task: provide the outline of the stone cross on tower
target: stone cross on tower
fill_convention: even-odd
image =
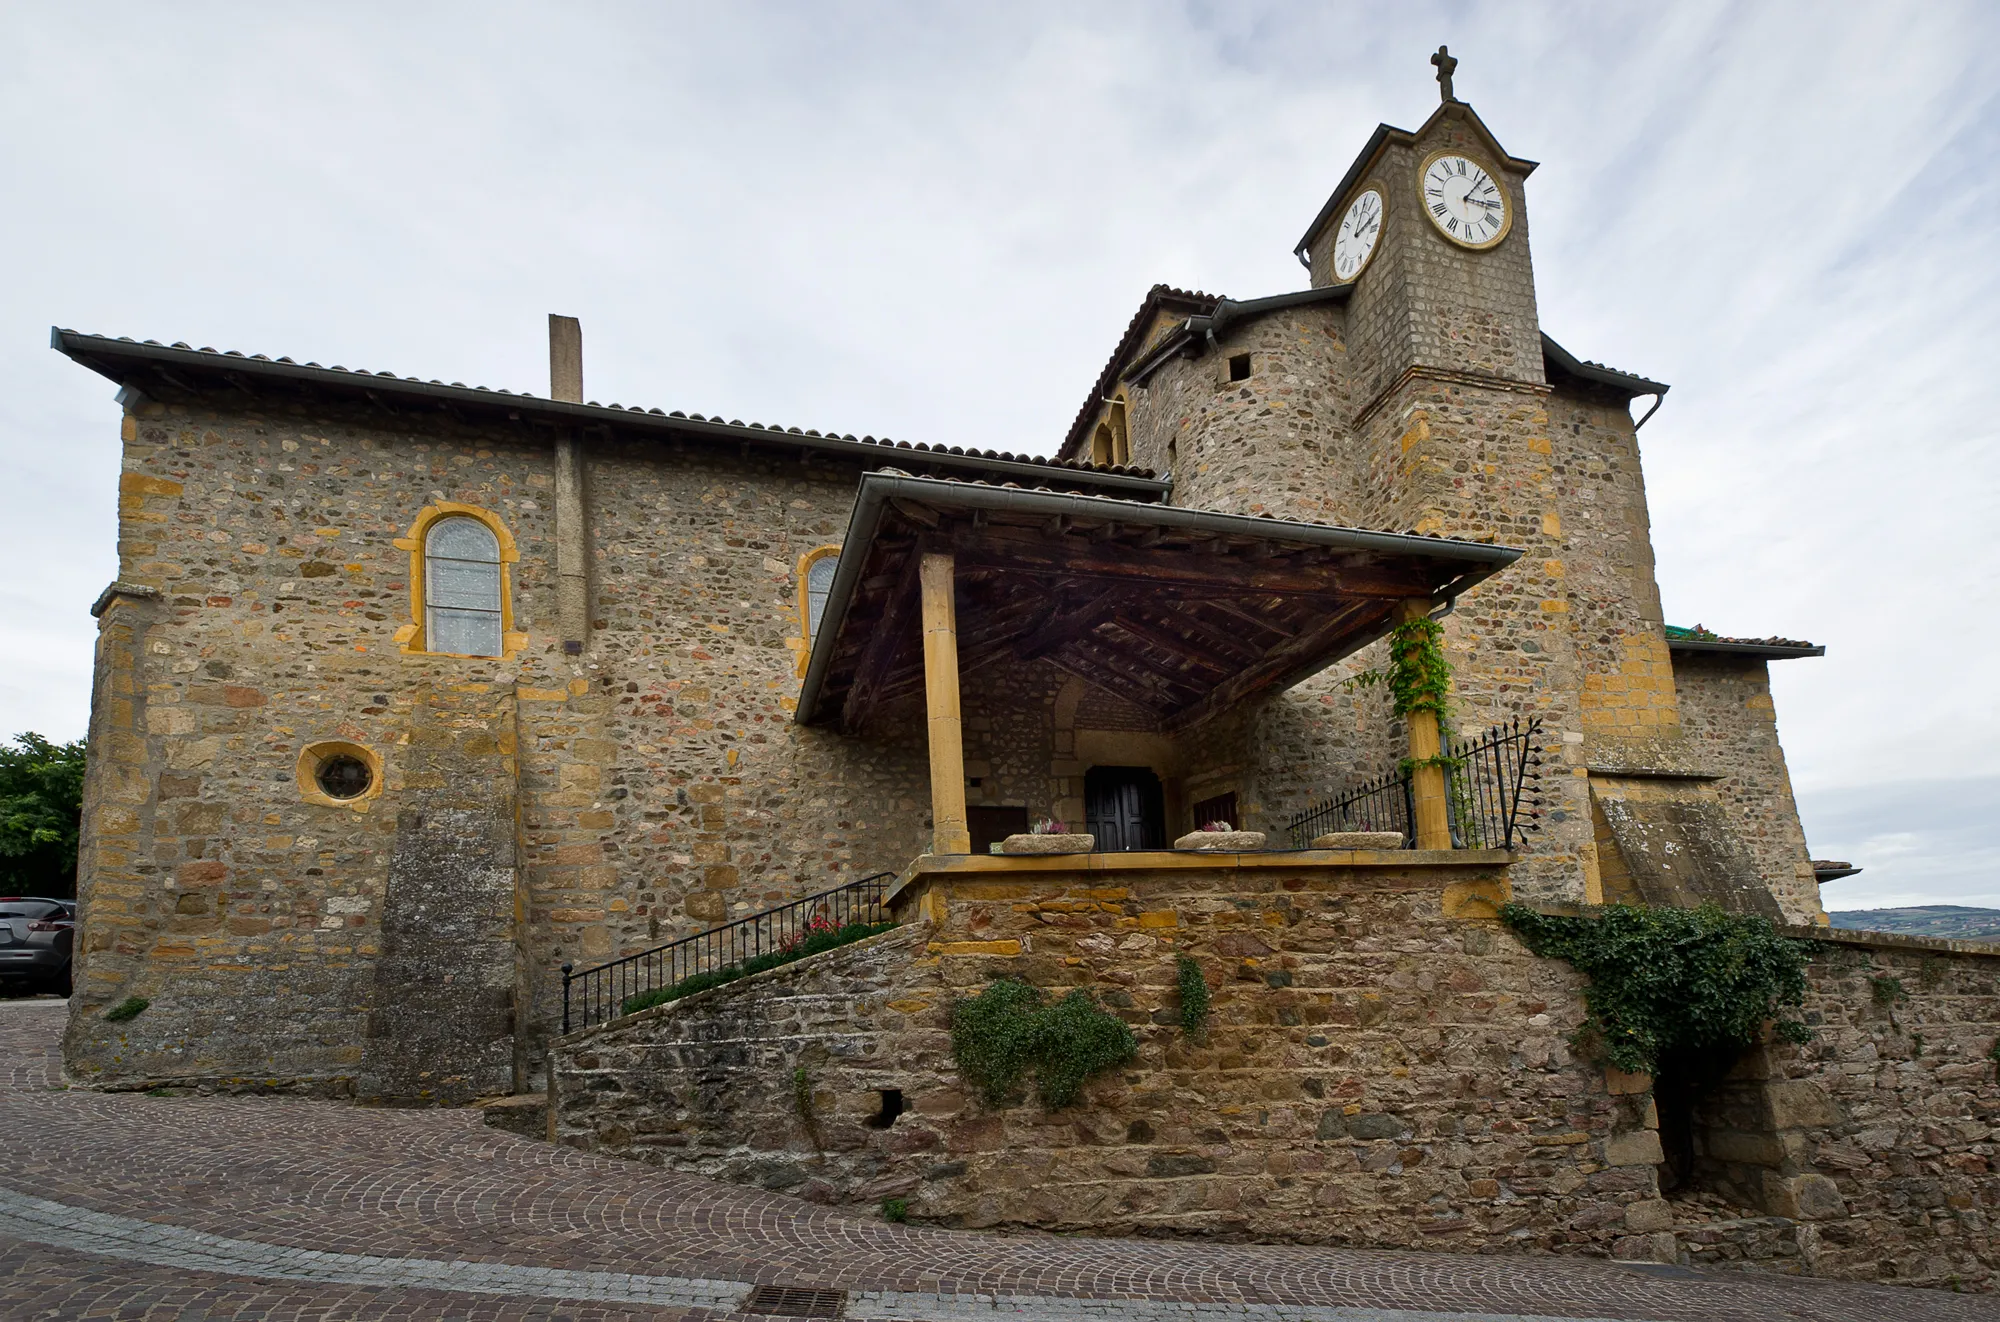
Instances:
[[[1456,101],[1453,88],[1452,75],[1459,62],[1449,55],[1447,46],[1441,44],[1436,53],[1429,60],[1438,70],[1436,77],[1440,85],[1441,100],[1447,104]]]

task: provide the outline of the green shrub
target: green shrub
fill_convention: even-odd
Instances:
[[[35,733],[24,733],[8,744],[0,741],[0,893],[67,899],[75,894],[82,789],[85,767],[85,743],[81,740],[59,745]]]
[[[814,1106],[813,1090],[809,1074],[804,1064],[794,1067],[792,1075],[792,1094],[793,1106],[816,1151],[822,1149],[823,1143]]]
[[[625,999],[620,1012],[626,1015],[681,999],[693,994],[889,931],[897,925],[893,922],[870,924],[856,922],[843,927],[815,930],[789,948],[761,955],[717,971],[697,974],[671,985]]]
[[[1887,1009],[1892,1008],[1898,1002],[1908,998],[1900,978],[1889,975],[1878,975],[1868,977],[1873,1001],[1879,1007]]]
[[[1211,994],[1198,961],[1189,955],[1179,955],[1177,959],[1178,986],[1180,999],[1179,1022],[1184,1032],[1191,1036],[1197,1034],[1204,1028],[1210,1012]]]
[[[138,996],[131,996],[105,1012],[102,1017],[109,1022],[123,1022],[135,1018],[149,1007],[150,1001],[146,998]]]
[[[1027,1071],[1034,1070],[1039,1098],[1051,1110],[1074,1103],[1088,1077],[1132,1059],[1138,1044],[1129,1026],[1101,1008],[1084,988],[1073,989],[1053,1006],[1045,1005],[1041,990],[1012,979],[1000,979],[975,996],[955,1003],[951,1021],[953,1055],[960,1069],[989,1105],[1002,1106],[1015,1099]]]
[[[882,1215],[885,1221],[899,1224],[907,1222],[908,1216],[907,1200],[900,1198],[885,1198],[881,1205]]]
[[[1623,1071],[1654,1074],[1663,1055],[1677,1051],[1736,1050],[1753,1042],[1765,1020],[1776,1019],[1780,1037],[1800,1044],[1812,1035],[1801,1021],[1783,1016],[1783,1007],[1802,1006],[1806,985],[1804,969],[1813,952],[1808,943],[1780,936],[1764,918],[1731,915],[1711,903],[1696,909],[1611,906],[1598,917],[1552,916],[1515,903],[1501,909],[1501,918],[1536,955],[1565,959],[1591,980],[1582,993],[1589,1016],[1574,1042]]]

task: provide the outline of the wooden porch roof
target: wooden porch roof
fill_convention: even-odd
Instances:
[[[1515,548],[986,484],[913,477],[884,470],[864,476],[801,692],[796,720],[860,729],[880,704],[923,689],[917,566],[922,552],[949,552],[955,561],[958,650],[962,675],[999,660],[1046,661],[1153,712],[1167,729],[1184,728],[1256,695],[1297,683],[1388,632],[1399,600],[1452,598],[1520,556]]]

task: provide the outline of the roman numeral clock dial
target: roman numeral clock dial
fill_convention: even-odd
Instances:
[[[1428,159],[1420,172],[1419,185],[1424,212],[1447,239],[1470,249],[1485,249],[1498,245],[1511,227],[1511,206],[1506,192],[1483,167],[1463,155],[1442,152]]]
[[[1349,283],[1356,279],[1372,257],[1381,234],[1385,200],[1381,191],[1371,187],[1362,192],[1348,207],[1339,225],[1333,249],[1333,265],[1336,278],[1340,283]]]

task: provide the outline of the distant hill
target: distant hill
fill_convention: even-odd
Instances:
[[[1832,927],[1928,937],[2000,941],[2000,910],[1947,905],[1933,905],[1898,908],[1829,912]]]

